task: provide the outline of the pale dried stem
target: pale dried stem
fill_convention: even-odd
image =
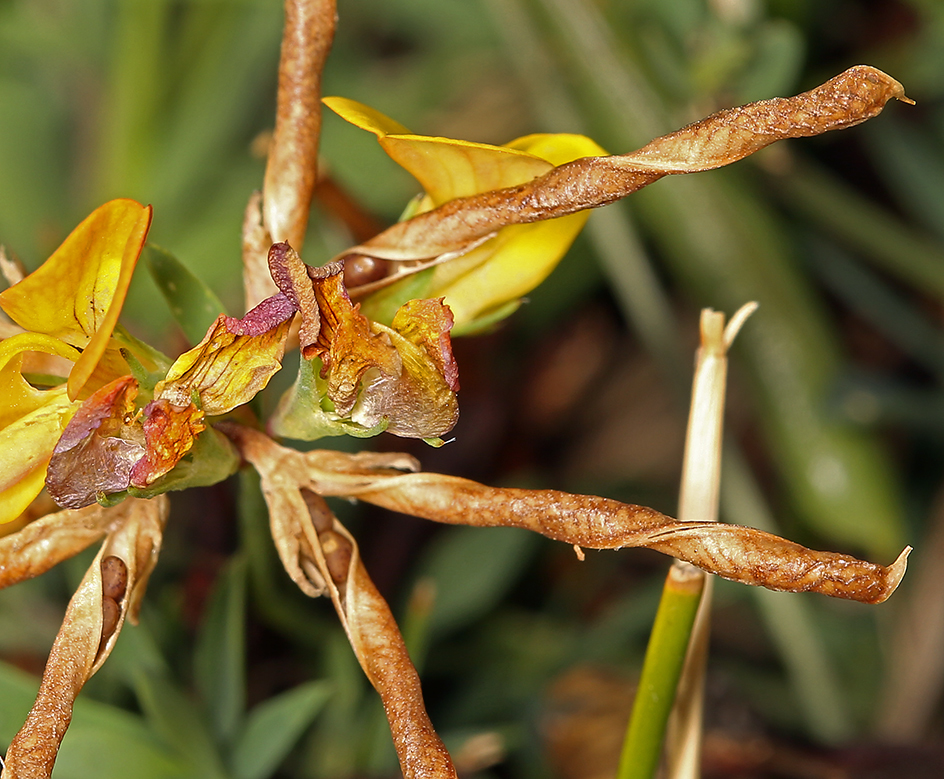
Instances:
[[[702,310],[700,324],[700,345],[697,355],[683,465],[679,512],[680,521],[717,521],[720,489],[722,443],[727,371],[727,351],[744,322],[758,306],[751,302],[738,310],[726,327],[724,314],[707,309]],[[702,587],[702,595],[692,632],[688,651],[676,693],[676,700],[667,729],[665,750],[667,779],[695,779],[700,774],[705,670],[709,643],[712,585],[709,576],[699,571]],[[676,560],[668,574],[670,579],[689,575],[690,564]]]

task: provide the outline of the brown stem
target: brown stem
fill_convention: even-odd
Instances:
[[[321,122],[321,75],[333,38],[336,22],[336,0],[285,0],[285,22],[280,61],[276,125],[265,174],[263,193],[263,223],[273,242],[287,241],[299,251],[304,241],[310,206],[317,178],[317,156]]]

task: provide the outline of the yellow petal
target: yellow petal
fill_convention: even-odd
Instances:
[[[47,461],[39,464],[29,473],[7,489],[0,491],[0,525],[16,520],[29,506],[43,489],[46,470]]]
[[[24,354],[32,352],[37,352],[64,357],[74,362],[80,356],[79,352],[58,339],[47,335],[36,333],[22,333],[0,341],[0,429],[4,428],[12,422],[46,404],[49,400],[49,391],[39,390],[30,385],[21,375],[21,366]]]
[[[589,212],[582,212],[565,217],[534,225],[511,226],[502,230],[497,236],[460,259],[470,270],[448,281],[436,277],[449,275],[451,269],[447,263],[436,268],[428,295],[444,295],[445,302],[453,311],[456,323],[455,333],[460,334],[483,316],[529,293],[542,283],[553,270],[571,245],[587,221]]]
[[[540,133],[521,137],[507,144],[508,148],[519,150],[543,159],[555,166],[561,165],[583,157],[606,156],[606,151],[593,140],[583,135],[567,133]]]
[[[151,209],[131,200],[121,199],[111,201],[98,208],[77,227],[43,265],[17,284],[0,294],[0,307],[18,324],[26,330],[55,336],[83,350],[69,378],[69,396],[75,398],[91,374],[106,348],[119,315],[136,262],[150,225]]]
[[[16,518],[42,488],[48,461],[58,440],[79,404],[69,401],[64,386],[47,392],[44,404],[17,419],[0,430],[0,521],[5,522]]]
[[[344,98],[325,98],[325,103],[350,123],[374,133],[387,153],[416,177],[428,194],[417,211],[426,211],[448,200],[524,183],[558,166],[579,158],[606,155],[605,151],[591,139],[577,134],[534,134],[520,138],[502,147],[414,135],[398,123],[371,108]],[[551,273],[585,224],[588,211],[548,222],[503,228],[498,235],[469,252],[436,267],[421,296],[431,298],[443,296],[455,315],[455,335],[475,327],[478,321],[503,308],[512,309],[518,299],[535,288]],[[402,291],[389,287],[373,301],[368,296],[363,302],[365,314],[389,323],[391,310],[412,294],[410,279],[398,283]]]
[[[445,138],[415,135],[398,123],[375,110],[349,99],[337,97],[324,98],[325,104],[347,121],[376,135],[381,145],[390,157],[414,176],[429,196],[431,202],[424,204],[424,208],[433,207],[450,200],[489,190],[511,186],[526,182],[550,170],[553,165],[523,149],[500,147]]]
[[[269,298],[240,320],[221,315],[211,327],[201,343],[178,358],[155,389],[155,399],[163,399],[178,407],[188,407],[194,394],[199,397],[202,410],[208,416],[222,415],[251,400],[280,368],[293,310],[284,306],[270,305],[276,298]]]

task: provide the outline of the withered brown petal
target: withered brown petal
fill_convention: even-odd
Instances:
[[[397,311],[392,322],[392,328],[416,345],[421,346],[431,359],[448,386],[454,392],[459,391],[458,366],[453,356],[450,333],[454,323],[452,312],[444,302],[444,297],[435,299],[418,299],[410,300]]]
[[[426,259],[462,250],[503,227],[549,219],[614,202],[667,175],[708,170],[735,162],[779,140],[817,135],[832,130],[850,127],[877,115],[891,98],[906,100],[902,85],[884,73],[869,66],[855,66],[814,89],[791,98],[775,98],[728,109],[651,142],[634,153],[605,157],[585,157],[560,166],[528,183],[450,201],[436,209],[396,224],[373,239],[344,253],[396,260]]]
[[[69,603],[62,625],[51,650],[36,699],[25,722],[9,745],[3,776],[12,779],[44,779],[51,775],[61,741],[71,721],[74,701],[87,680],[95,673],[110,653],[126,617],[134,619],[146,582],[159,552],[168,505],[165,495],[151,501],[129,500],[108,510],[112,519],[112,530]],[[125,589],[118,601],[105,593],[102,563],[108,557],[118,557],[127,576]],[[114,625],[105,625],[109,607],[104,605],[108,599],[120,608]],[[106,626],[111,635],[103,635]]]
[[[292,246],[286,242],[272,244],[268,253],[268,267],[273,280],[281,292],[299,313],[301,321],[299,332],[299,343],[304,355],[317,338],[320,328],[319,308],[316,301],[312,281],[308,274],[308,269]]]
[[[53,499],[62,507],[76,509],[95,503],[98,495],[120,492],[128,488],[132,468],[145,451],[142,445],[135,437],[131,424],[138,387],[137,381],[130,376],[125,376],[111,382],[94,393],[84,402],[70,421],[55,448],[47,469],[46,486]]]
[[[321,317],[321,325],[316,341],[303,352],[306,358],[320,357],[323,367],[322,374],[328,381],[327,393],[339,414],[346,416],[351,412],[361,390],[361,380],[368,371],[374,368],[387,377],[399,377],[402,367],[400,356],[386,333],[373,331],[371,324],[351,301],[343,285],[339,266],[336,272],[315,281],[315,293]]]
[[[197,435],[206,429],[203,412],[192,403],[182,407],[176,406],[164,399],[157,399],[148,404],[144,411],[144,432],[146,444],[143,455],[134,465],[130,472],[130,485],[141,488],[146,487],[170,471],[192,447]]]
[[[115,520],[115,511],[95,504],[76,510],[66,509],[37,519],[16,532],[0,538],[0,589],[42,574],[60,562],[77,554],[106,534],[109,527]]]
[[[291,318],[294,314],[294,307],[284,295],[278,294],[263,301],[241,319],[220,315],[197,346],[177,358],[162,381],[155,387],[155,399],[166,400],[178,407],[186,407],[196,394],[202,409],[208,416],[222,415],[247,402],[266,386],[271,377],[280,369]]]

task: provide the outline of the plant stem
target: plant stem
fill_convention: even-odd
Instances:
[[[676,559],[668,573],[648,648],[619,766],[618,779],[650,779],[657,770],[671,715],[669,773],[670,778],[698,777],[704,670],[708,639],[710,582],[704,572]],[[748,315],[757,307],[754,303],[740,308],[726,328],[724,315],[706,308],[701,315],[701,345],[698,351],[686,440],[679,508],[680,521],[717,521],[720,484],[722,436],[728,348]]]
[[[692,628],[701,598],[704,576],[694,568],[687,577],[674,564],[666,580],[649,643],[619,766],[618,779],[651,779],[657,770],[668,720],[675,698],[675,691],[683,668]]]

